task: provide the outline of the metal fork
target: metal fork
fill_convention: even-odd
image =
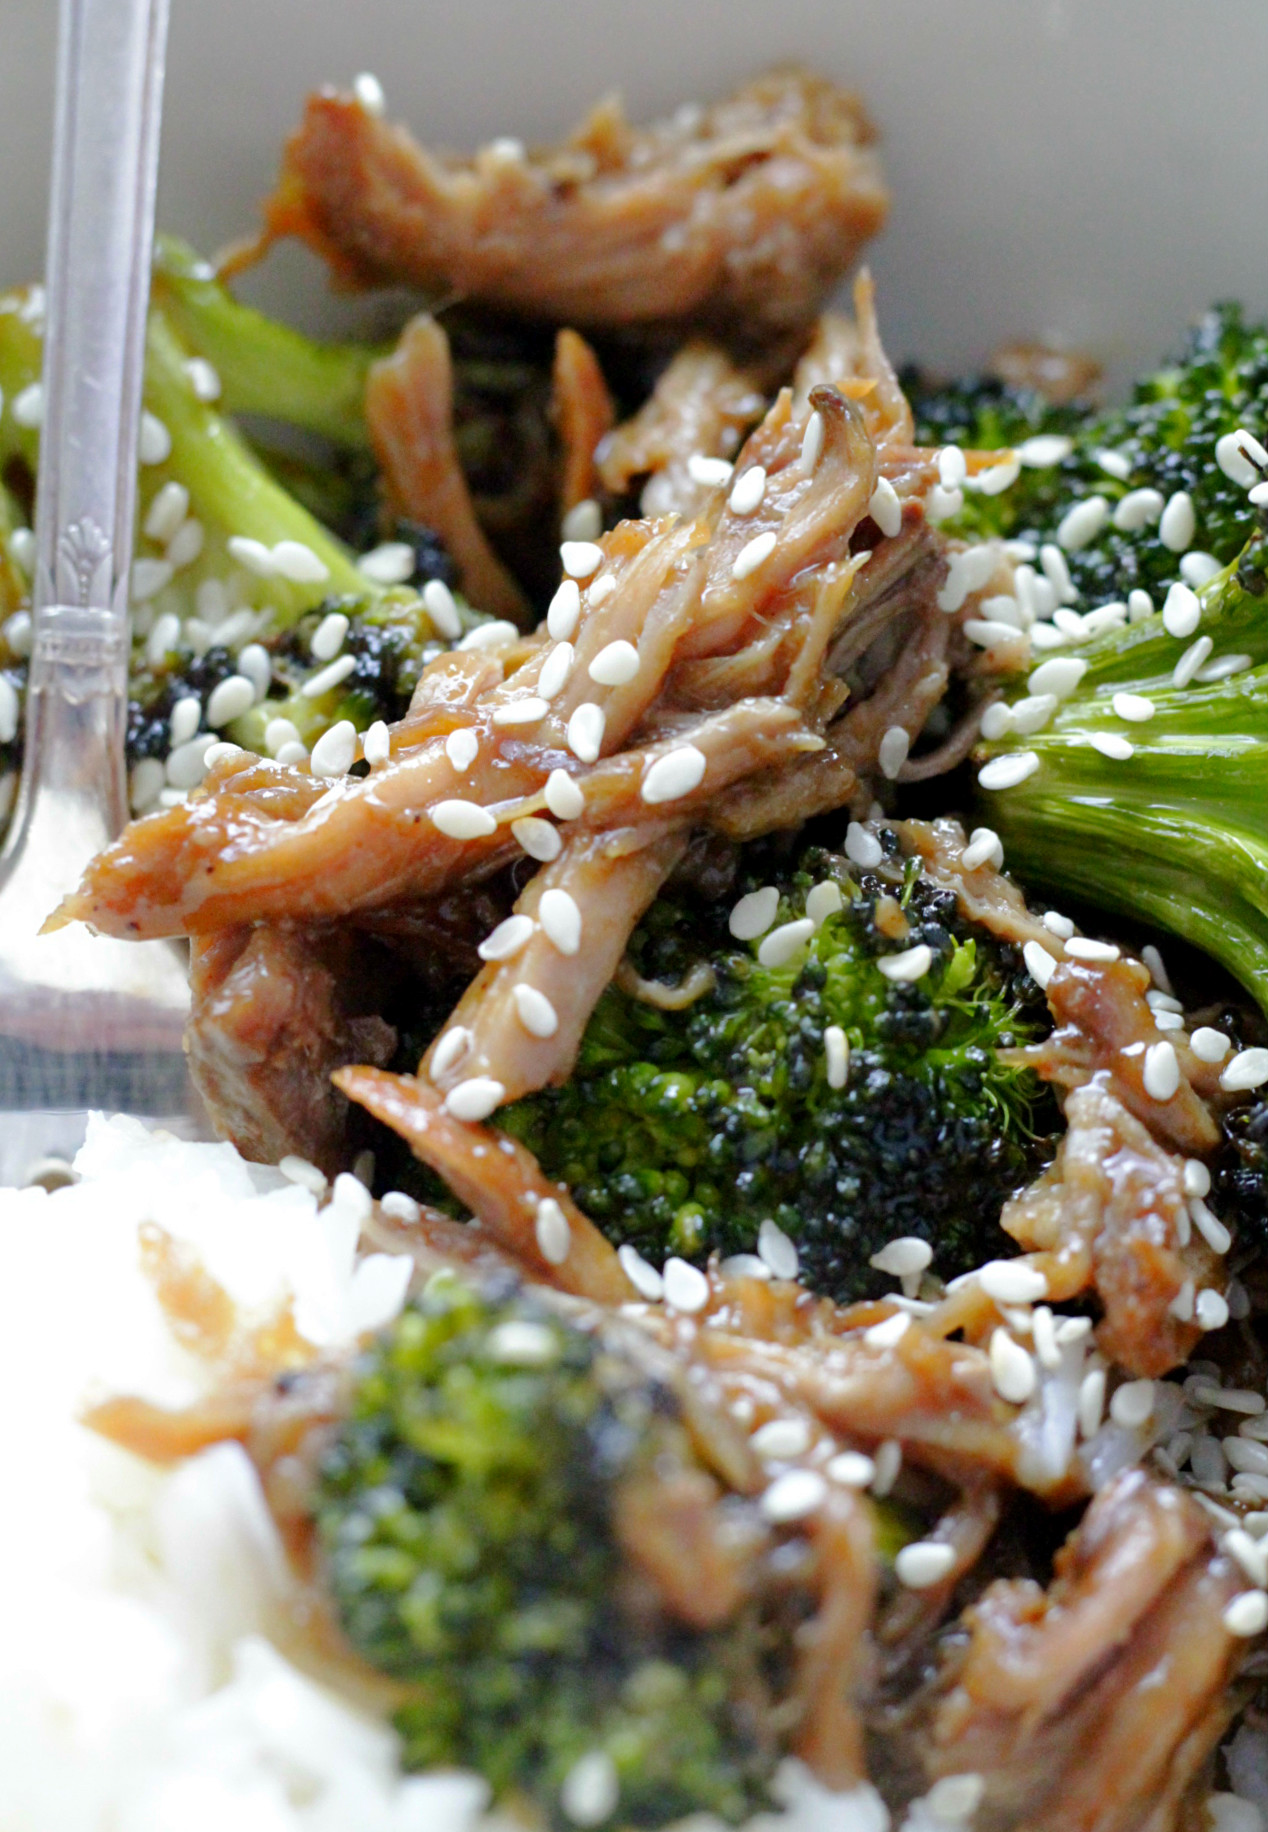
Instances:
[[[186,971],[177,949],[164,943],[129,944],[92,935],[79,924],[42,937],[39,927],[99,848],[119,833],[128,813],[124,748],[127,706],[128,596],[168,0],[61,0],[48,248],[43,379],[44,416],[37,487],[32,632],[21,787],[0,864],[0,1183],[21,1180],[34,1157],[76,1149],[90,1109],[103,1107],[163,1118],[187,1131],[196,1112],[180,1042],[188,1001]]]

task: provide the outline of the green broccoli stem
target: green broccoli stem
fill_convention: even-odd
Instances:
[[[1161,617],[1111,632],[1077,652],[1087,667],[1075,693],[1063,700],[1045,731],[980,746],[979,762],[1012,751],[1033,751],[1039,765],[1022,782],[998,791],[978,791],[1010,861],[1030,883],[1169,930],[1215,957],[1268,1009],[1268,608],[1229,570],[1205,590],[1201,634],[1212,639],[1214,656],[1236,656],[1244,664],[1228,678],[1176,688],[1172,672],[1196,636],[1178,640],[1165,632]],[[1151,701],[1155,712],[1142,723],[1125,722],[1114,710],[1113,695],[1126,689]],[[1134,750],[1126,760],[1106,758],[1089,741],[1104,732],[1128,739]]]
[[[161,237],[156,247],[153,300],[190,351],[212,363],[222,385],[218,404],[224,412],[253,414],[284,421],[354,450],[370,449],[363,408],[366,379],[371,363],[384,352],[362,344],[321,343],[237,301],[208,271],[194,251],[174,237]]]

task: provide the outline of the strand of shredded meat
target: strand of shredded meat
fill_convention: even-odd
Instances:
[[[761,76],[711,108],[691,108],[643,129],[631,127],[615,98],[601,103],[561,147],[526,155],[516,142],[496,141],[468,161],[427,152],[407,132],[366,110],[354,96],[325,90],[309,98],[301,125],[287,142],[277,188],[265,207],[265,234],[228,264],[239,269],[281,236],[298,235],[330,263],[341,282],[352,287],[406,282],[435,297],[458,297],[559,324],[638,327],[663,333],[696,323],[755,340],[806,325],[886,217],[887,201],[869,122],[857,97],[795,68]]]

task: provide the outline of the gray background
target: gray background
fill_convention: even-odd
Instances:
[[[873,253],[886,338],[896,355],[916,354],[945,365],[973,362],[999,340],[1037,334],[1094,350],[1116,375],[1172,346],[1183,323],[1213,297],[1239,296],[1268,311],[1268,108],[1268,7],[1260,0],[740,0],[465,0],[456,8],[425,0],[174,0],[159,220],[208,250],[249,229],[306,88],[372,69],[385,84],[390,110],[430,139],[464,149],[500,131],[532,140],[564,129],[601,90],[619,86],[633,115],[715,92],[770,61],[800,57],[861,88],[882,128],[894,203],[890,228]],[[0,73],[0,282],[29,278],[41,264],[56,0],[1,0]],[[310,324],[340,322],[301,257],[286,254],[250,283],[254,296]]]

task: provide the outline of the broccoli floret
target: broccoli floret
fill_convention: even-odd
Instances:
[[[1018,443],[1038,432],[1067,435],[1069,453],[1053,465],[1023,468],[1015,486],[994,497],[968,492],[963,513],[942,524],[946,531],[974,539],[991,533],[1054,542],[1063,513],[1082,498],[1103,497],[1109,512],[1102,529],[1080,546],[1072,542],[1065,559],[1081,609],[1126,601],[1134,589],[1149,592],[1159,607],[1186,547],[1226,565],[1239,553],[1251,529],[1245,487],[1231,480],[1213,461],[1216,439],[1244,425],[1262,431],[1268,414],[1268,326],[1246,323],[1236,304],[1215,305],[1192,330],[1181,353],[1138,382],[1127,405],[1097,411],[1072,405],[1057,408],[988,380],[915,394],[918,437],[995,448]],[[1179,492],[1191,497],[1198,531],[1189,542],[1162,525],[1160,511]],[[1113,516],[1124,496],[1144,490],[1157,492],[1157,501],[1134,526],[1117,527]]]
[[[974,929],[888,830],[889,860],[867,872],[820,848],[808,848],[790,871],[758,847],[748,854],[738,891],[779,888],[778,925],[819,915],[817,931],[786,965],[762,965],[762,943],[736,942],[727,926],[733,901],[710,905],[691,892],[662,894],[631,941],[630,958],[643,978],[677,983],[702,965],[711,971],[713,986],[683,1010],[664,1010],[614,982],[599,1000],[570,1082],[514,1103],[499,1116],[614,1240],[631,1242],[658,1261],[671,1251],[701,1262],[710,1252],[752,1252],[762,1220],[772,1219],[797,1243],[804,1282],[842,1301],[884,1286],[867,1261],[892,1237],[914,1235],[931,1242],[937,1271],[947,1278],[1005,1249],[998,1219],[1002,1202],[1051,1155],[1057,1110],[1036,1079],[999,1063],[996,1048],[1047,1033],[1048,1012],[1014,948]],[[929,949],[929,968],[913,982],[887,978],[880,962],[921,945]],[[834,1025],[849,1042],[845,1082],[830,1074],[824,1035]]]
[[[462,1763],[486,1775],[497,1793],[526,1792],[554,1823],[567,1823],[560,1795],[582,1759],[600,1767],[600,1793],[615,1778],[617,1799],[583,1821],[655,1826],[700,1809],[737,1821],[761,1801],[779,1750],[758,1701],[782,1680],[791,1642],[771,1611],[750,1594],[722,1626],[698,1631],[667,1617],[623,1551],[615,1521],[626,1484],[701,1469],[672,1391],[635,1361],[625,1337],[580,1327],[523,1291],[480,1292],[446,1271],[366,1351],[352,1371],[345,1412],[320,1461],[312,1504],[321,1568],[342,1629],[357,1654],[403,1687],[396,1718],[408,1767]],[[744,1534],[748,1504],[733,1496],[734,1532]]]

